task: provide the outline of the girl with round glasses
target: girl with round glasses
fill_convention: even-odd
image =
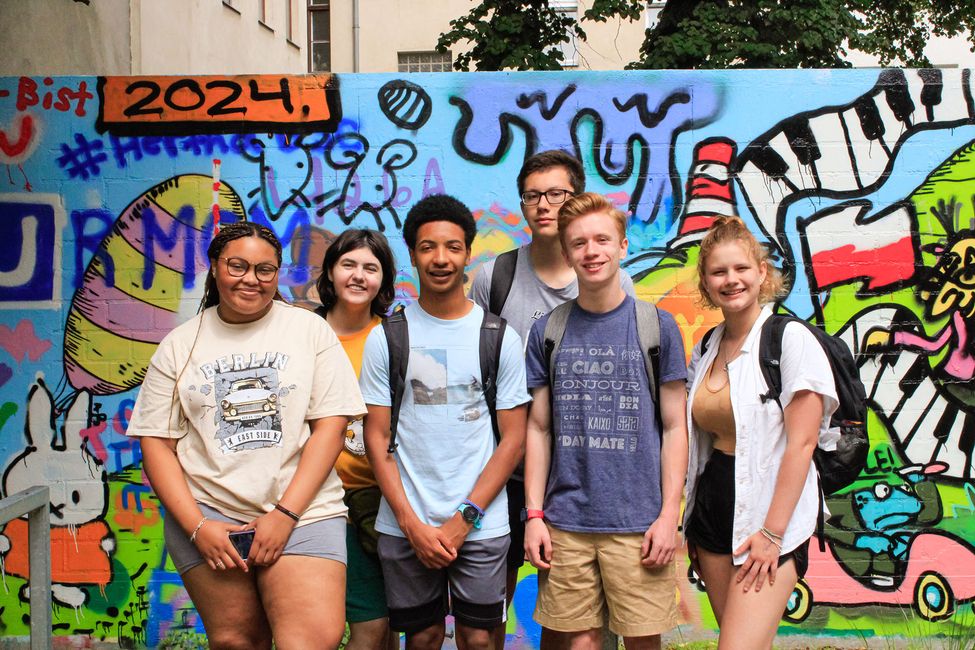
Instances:
[[[277,647],[338,647],[344,630],[345,516],[341,483],[333,469],[349,421],[365,413],[354,372],[334,332],[310,311],[284,303],[276,287],[282,259],[281,244],[269,229],[245,221],[224,225],[207,249],[211,264],[200,314],[166,335],[154,354],[138,397],[127,434],[140,437],[146,475],[165,508],[165,545],[202,620],[211,648],[272,648],[272,638]]]

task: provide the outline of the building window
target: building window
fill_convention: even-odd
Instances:
[[[659,14],[667,2],[649,2],[647,6],[646,17],[646,23],[645,25],[646,29],[651,29],[655,27],[658,21]]]
[[[561,43],[559,47],[563,55],[562,64],[563,68],[578,67],[578,50],[576,36],[570,27],[567,33],[570,41]],[[550,7],[563,16],[569,17],[576,21],[578,20],[578,3],[574,0],[550,0]]]
[[[309,70],[313,72],[331,70],[330,42],[330,0],[309,0],[308,4],[309,62]]]
[[[407,73],[416,72],[451,72],[452,57],[450,52],[441,53],[434,51],[426,51],[424,52],[402,52],[398,53],[398,71]]]

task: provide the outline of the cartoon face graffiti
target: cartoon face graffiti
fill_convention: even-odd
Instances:
[[[880,531],[896,529],[910,522],[921,510],[921,501],[911,486],[893,486],[885,482],[878,482],[870,489],[860,490],[854,493],[853,497],[857,511],[864,527],[869,530]]]
[[[927,313],[930,318],[939,318],[953,310],[958,311],[963,318],[970,319],[975,317],[975,231],[961,231],[956,240],[941,256],[920,293],[921,298],[927,303]]]

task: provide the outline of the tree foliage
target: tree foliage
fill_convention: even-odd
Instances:
[[[628,68],[756,68],[849,67],[845,57],[853,48],[877,56],[882,66],[896,62],[917,68],[930,65],[922,50],[932,35],[945,36],[966,35],[975,52],[975,2],[940,0],[668,0],[660,12],[657,23],[647,31],[637,59]],[[526,69],[543,70],[560,69],[563,61],[561,46],[571,40],[570,34],[582,41],[586,40],[585,24],[613,19],[639,20],[647,4],[642,0],[592,0],[579,19],[550,7],[549,0],[481,0],[468,14],[450,22],[450,30],[441,35],[437,48],[443,52],[451,45],[469,40],[474,47],[456,58],[454,69],[469,70],[472,64],[479,70]]]

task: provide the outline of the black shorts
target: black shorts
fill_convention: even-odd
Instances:
[[[735,499],[735,456],[714,450],[706,465],[703,473],[698,481],[693,510],[685,531],[687,541],[714,554],[732,555],[733,550],[732,546]],[[790,552],[780,555],[778,565],[781,566],[790,559],[794,559],[798,576],[803,577],[808,565],[808,544],[804,543]]]
[[[511,544],[509,548],[506,562],[509,570],[518,569],[524,564],[525,558],[524,544],[525,524],[521,519],[521,514],[525,504],[525,486],[523,480],[512,478],[506,484]]]

